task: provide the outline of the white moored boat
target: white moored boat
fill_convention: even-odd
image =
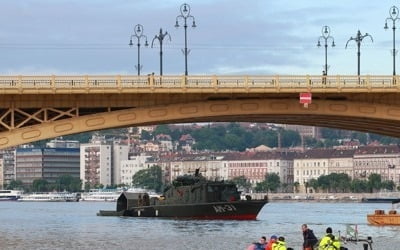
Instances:
[[[0,201],[14,201],[18,200],[23,193],[23,191],[17,190],[0,190]]]
[[[92,189],[88,191],[90,192],[85,192],[81,194],[81,201],[109,201],[113,202],[116,201],[123,191],[123,189]]]
[[[23,195],[22,194],[19,200],[20,201],[43,202],[64,202],[79,201],[77,194],[75,193],[62,192],[60,193],[56,192],[54,193],[35,193]]]

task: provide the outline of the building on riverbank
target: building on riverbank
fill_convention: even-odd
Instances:
[[[368,176],[373,173],[381,175],[382,181],[393,181],[396,185],[400,185],[400,147],[397,145],[389,145],[387,146],[370,146],[360,147],[355,151],[353,159],[354,178],[361,179],[368,179]]]
[[[43,179],[51,183],[55,183],[61,176],[66,175],[79,178],[80,172],[80,162],[79,158],[80,152],[79,148],[18,148],[16,151],[16,179],[21,180],[24,185],[31,185],[35,179]]]

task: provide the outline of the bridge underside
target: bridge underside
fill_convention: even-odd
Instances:
[[[5,95],[0,101],[0,148],[6,148],[12,146],[55,137],[65,135],[111,128],[166,123],[237,121],[256,122],[264,122],[308,125],[362,131],[397,137],[400,135],[400,108],[399,95],[395,93],[370,94],[366,93],[352,94],[339,93],[335,94],[313,94],[313,103],[306,108],[298,101],[298,94],[251,94],[247,93],[215,94],[188,94],[171,94],[167,95],[163,94],[109,94],[87,95],[83,94],[69,95]]]

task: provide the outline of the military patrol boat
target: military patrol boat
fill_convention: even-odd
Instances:
[[[179,176],[170,186],[166,188],[163,195],[159,198],[153,197],[151,199],[147,193],[135,193],[123,192],[117,201],[117,207],[116,211],[99,211],[98,215],[103,216],[120,216],[143,217],[177,218],[188,219],[209,219],[238,220],[255,220],[259,212],[268,201],[267,197],[261,200],[252,200],[250,196],[246,196],[246,200],[241,200],[239,192],[235,184],[229,183],[222,181],[209,181],[200,175],[198,168],[194,176]]]

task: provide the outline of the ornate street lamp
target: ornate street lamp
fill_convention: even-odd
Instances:
[[[319,47],[321,47],[321,40],[323,39],[325,43],[324,42],[325,52],[325,71],[324,69],[323,75],[327,76],[328,72],[327,56],[328,40],[332,39],[332,47],[335,47],[334,37],[330,36],[330,27],[328,26],[323,26],[322,29],[321,34],[322,32],[322,36],[319,37],[317,45]]]
[[[389,11],[390,17],[386,18],[384,29],[387,30],[388,28],[387,20],[392,20],[393,24],[392,26],[393,34],[393,53],[392,51],[393,57],[393,76],[397,75],[396,74],[395,59],[397,53],[395,47],[395,31],[396,29],[395,22],[400,19],[400,18],[398,18],[399,13],[399,9],[395,6],[392,6]]]
[[[171,41],[171,38],[168,32],[163,33],[161,27],[160,30],[159,35],[157,35],[153,38],[151,47],[153,48],[153,44],[156,39],[159,41],[160,47],[160,76],[164,75],[163,74],[163,70],[162,57],[163,53],[162,48],[164,38],[167,37],[169,38],[169,41]]]
[[[137,55],[138,64],[134,67],[137,69],[138,75],[140,75],[140,71],[142,67],[142,65],[140,65],[140,48],[141,44],[140,41],[143,37],[145,40],[145,44],[143,44],[147,47],[148,46],[147,35],[146,37],[143,33],[143,27],[141,24],[137,24],[134,28],[134,33],[135,34],[131,35],[129,46],[131,46],[131,48],[134,44],[132,40],[133,37],[136,37],[137,39],[138,57]]]
[[[365,37],[370,37],[370,38],[373,43],[373,39],[372,36],[367,33],[366,33],[363,35],[362,36],[360,30],[359,29],[355,38],[351,37],[350,38],[347,42],[345,48],[346,50],[347,48],[347,46],[350,41],[353,40],[357,43],[358,50],[357,54],[358,58],[358,76],[360,76],[360,47],[361,43]]]
[[[186,77],[188,75],[187,58],[189,52],[187,48],[187,27],[188,27],[187,23],[187,19],[192,19],[192,27],[195,28],[196,26],[195,22],[195,18],[191,15],[190,14],[190,6],[187,4],[185,3],[181,5],[180,10],[181,14],[176,17],[176,22],[175,27],[178,28],[179,26],[179,19],[183,19],[184,20],[184,24],[185,38],[185,47],[183,52],[185,56],[185,73]]]

